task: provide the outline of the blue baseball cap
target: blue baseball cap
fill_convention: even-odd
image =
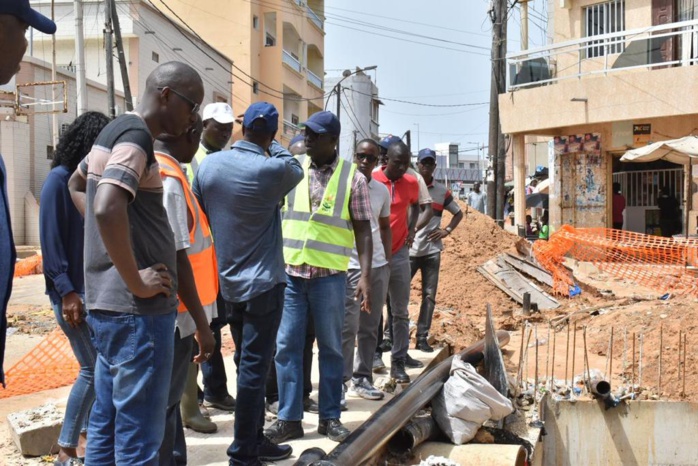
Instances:
[[[275,106],[267,102],[256,102],[249,106],[246,111],[243,118],[243,127],[250,129],[253,127],[253,123],[260,119],[264,121],[264,125],[258,124],[254,125],[255,130],[271,132],[276,132],[278,129],[278,119],[279,115]]]
[[[418,162],[420,162],[424,160],[425,159],[430,158],[436,160],[436,154],[434,150],[427,148],[423,149],[421,149],[418,154]]]
[[[0,14],[12,15],[16,17],[33,28],[45,34],[54,34],[56,31],[56,24],[51,20],[30,7],[29,0],[0,0]]]
[[[289,148],[290,147],[299,142],[304,141],[305,137],[304,135],[300,134],[292,138],[289,144]]]
[[[391,145],[402,141],[402,139],[396,136],[390,135],[388,135],[379,142],[379,144],[383,149],[387,150]]]
[[[301,125],[301,127],[305,127],[318,134],[329,134],[335,136],[339,136],[341,131],[341,125],[339,119],[332,113],[328,111],[321,111],[310,116],[306,122]]]

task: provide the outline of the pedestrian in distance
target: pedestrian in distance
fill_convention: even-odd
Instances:
[[[292,447],[273,444],[263,433],[265,404],[265,382],[274,352],[274,344],[283,309],[285,281],[280,206],[283,199],[302,179],[303,171],[300,163],[285,149],[274,140],[278,127],[279,113],[273,105],[265,102],[256,102],[245,111],[243,122],[243,140],[236,141],[230,150],[214,153],[205,158],[196,174],[193,189],[209,219],[216,246],[221,292],[235,345],[234,359],[237,367],[237,401],[235,405],[234,439],[227,451],[230,465],[258,466],[264,462],[281,460],[291,455]]]
[[[462,220],[463,214],[448,188],[434,179],[434,172],[436,168],[436,152],[430,149],[423,149],[419,151],[417,168],[427,184],[432,202],[434,216],[425,228],[417,232],[415,239],[410,249],[410,262],[412,279],[421,270],[422,298],[417,326],[416,343],[416,348],[424,352],[434,352],[428,341],[428,336],[435,307],[439,276],[441,253],[443,249],[443,239],[450,235]],[[441,223],[444,210],[450,212],[453,216],[446,228],[441,228]]]
[[[173,463],[186,464],[186,447],[180,410],[180,401],[185,388],[195,339],[198,343],[198,351],[193,360],[195,364],[203,362],[210,357],[216,343],[209,325],[216,310],[216,299],[218,292],[218,275],[216,259],[208,221],[192,192],[181,164],[189,163],[196,152],[202,132],[202,119],[197,115],[196,121],[186,132],[179,136],[160,134],[153,145],[163,185],[163,198],[168,220],[174,234],[179,284],[178,290],[179,304],[175,326],[172,375],[169,390],[164,438],[160,448],[159,461],[160,466],[169,466]],[[198,413],[198,404],[194,403],[194,408]]]
[[[55,23],[31,8],[28,0],[0,0],[0,85],[7,84],[19,70],[21,61],[28,46],[28,42],[25,36],[28,28],[32,27],[46,34],[54,34],[56,30]],[[5,388],[4,365],[4,359],[7,324],[6,313],[11,293],[16,259],[16,251],[12,231],[9,206],[10,202],[7,191],[7,172],[2,155],[0,155],[0,384]]]
[[[85,271],[87,319],[98,355],[95,370],[95,401],[89,420],[86,463],[93,465],[136,464],[147,466],[158,465],[158,452],[164,436],[166,412],[173,360],[173,336],[177,311],[177,260],[173,235],[163,203],[163,187],[153,149],[153,138],[162,133],[180,136],[195,122],[204,91],[201,77],[193,68],[181,62],[168,62],[157,67],[146,79],[145,91],[136,110],[119,116],[103,129],[91,150],[71,177],[69,187],[73,201],[85,217]]]
[[[283,315],[277,339],[276,367],[279,389],[279,407],[278,420],[265,432],[274,443],[281,443],[304,435],[301,423],[303,416],[302,358],[304,342],[299,336],[304,334],[309,314],[313,316],[318,344],[320,381],[319,390],[319,421],[318,433],[338,442],[343,441],[350,433],[340,420],[343,370],[342,335],[347,271],[353,246],[357,246],[361,272],[356,288],[356,296],[364,308],[370,308],[371,259],[373,250],[370,222],[372,213],[366,178],[356,171],[355,165],[342,159],[336,152],[341,126],[336,116],[329,112],[319,112],[312,115],[304,125],[307,153],[298,157],[305,174],[303,181],[286,197],[283,214],[284,255],[287,277]]]
[[[390,271],[389,263],[392,255],[392,234],[390,224],[390,194],[385,186],[372,178],[373,171],[377,165],[379,154],[379,145],[373,139],[364,139],[358,143],[353,160],[359,170],[367,179],[372,210],[371,227],[373,247],[371,278],[371,308],[361,312],[361,303],[354,299],[357,284],[361,274],[358,252],[354,247],[348,269],[345,303],[345,317],[342,335],[344,363],[344,384],[350,383],[346,394],[370,400],[381,400],[385,394],[373,385],[372,368],[383,305],[386,301]],[[344,398],[342,404],[347,405]]]
[[[100,132],[109,122],[108,117],[98,112],[88,112],[75,119],[58,141],[50,171],[42,188],[40,197],[39,228],[43,267],[47,293],[58,324],[68,340],[80,367],[79,373],[68,398],[63,424],[57,443],[60,448],[53,466],[68,466],[83,463],[77,458],[84,458],[89,413],[95,398],[94,387],[94,371],[96,354],[85,318],[84,295],[84,227],[83,218],[72,202],[68,188],[68,180],[82,159],[90,150]]]

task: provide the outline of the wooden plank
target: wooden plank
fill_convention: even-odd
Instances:
[[[553,280],[552,275],[548,272],[527,261],[517,257],[509,253],[502,255],[505,262],[517,270],[527,275],[548,286],[553,287]]]
[[[487,271],[489,275],[496,277],[497,282],[491,279],[500,289],[507,289],[507,294],[511,296],[518,304],[523,304],[523,295],[527,292],[531,294],[531,304],[536,303],[539,309],[556,309],[561,305],[555,299],[511,267],[498,257],[497,261],[491,260],[484,264],[483,269]]]

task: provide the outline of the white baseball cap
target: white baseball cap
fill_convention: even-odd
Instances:
[[[226,124],[233,123],[235,119],[232,109],[230,105],[224,102],[218,102],[209,104],[204,107],[202,120],[205,121],[212,118],[219,123]]]

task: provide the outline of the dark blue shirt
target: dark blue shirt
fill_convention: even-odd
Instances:
[[[285,149],[275,141],[270,148],[271,157],[267,156],[261,147],[246,141],[236,141],[231,150],[213,153],[207,156],[198,168],[193,185],[193,190],[208,218],[213,236],[220,278],[220,287],[224,300],[232,302],[244,302],[261,295],[286,280],[282,240],[280,205],[286,194],[298,184],[304,176],[301,164]]]
[[[40,202],[40,237],[43,260],[43,271],[46,283],[46,292],[53,303],[59,303],[63,297],[71,292],[84,293],[84,270],[83,266],[84,246],[84,228],[83,219],[71,199],[68,188],[68,181],[71,174],[65,166],[58,166],[50,171],[41,191]]]
[[[6,316],[7,305],[11,294],[14,271],[16,259],[16,252],[12,234],[8,195],[6,189],[6,170],[2,156],[0,154],[0,383],[5,386],[4,369],[4,358],[6,338],[7,321]]]

